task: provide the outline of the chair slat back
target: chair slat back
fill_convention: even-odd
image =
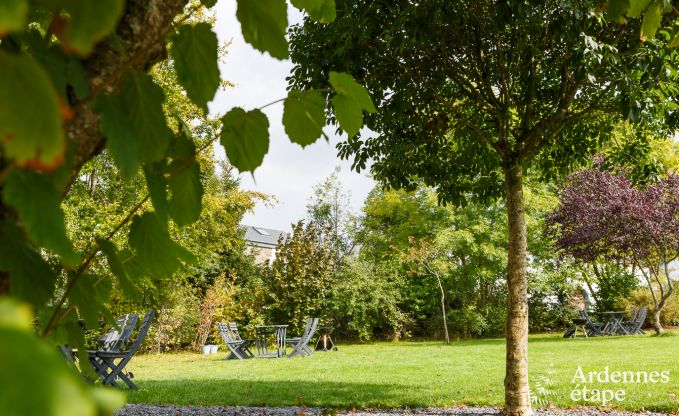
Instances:
[[[232,322],[224,323],[220,321],[217,325],[219,332],[226,344],[242,341],[242,340],[238,332],[237,325]]]
[[[639,327],[643,325],[645,321],[647,316],[648,308],[647,306],[644,306],[639,309],[638,313],[637,318],[635,321]]]
[[[131,337],[139,319],[139,314],[129,314],[116,318],[116,326],[119,328],[113,328],[106,334],[99,338],[102,342],[102,350],[109,351],[119,351],[125,348],[127,343]]]
[[[131,356],[138,350],[145,338],[150,328],[150,326],[155,316],[155,310],[149,310],[145,315],[142,321],[136,338],[132,344],[127,352]]]
[[[637,318],[638,318],[639,308],[635,307],[634,307],[631,312],[629,321],[632,322],[636,322]]]
[[[302,338],[303,345],[304,345],[308,344],[311,339],[316,331],[317,328],[319,323],[319,318],[313,318],[311,324],[311,326],[308,326]]]

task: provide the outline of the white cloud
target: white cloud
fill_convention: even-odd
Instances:
[[[280,121],[282,116],[282,104],[277,104],[264,109],[270,121],[270,149],[261,167],[255,171],[254,182],[250,174],[241,174],[241,188],[276,195],[279,202],[272,209],[258,203],[253,214],[247,214],[243,221],[248,224],[278,229],[289,230],[289,224],[305,217],[307,199],[312,195],[314,186],[332,173],[335,166],[341,166],[340,179],[351,195],[352,209],[357,212],[375,182],[364,174],[358,174],[350,170],[350,162],[340,160],[337,156],[335,146],[340,139],[333,134],[329,143],[322,139],[304,149],[288,140]],[[292,67],[291,61],[279,61],[254,49],[243,40],[235,14],[236,2],[218,2],[216,8],[217,16],[216,29],[220,42],[231,41],[225,63],[220,65],[221,76],[237,85],[219,93],[209,107],[212,114],[223,114],[236,105],[247,110],[261,106],[286,96],[286,79]],[[289,7],[289,19],[292,23],[301,21],[301,16],[296,9]],[[224,157],[223,147],[217,146],[219,156]]]

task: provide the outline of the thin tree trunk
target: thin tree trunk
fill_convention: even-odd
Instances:
[[[532,415],[529,393],[528,376],[528,316],[526,262],[527,247],[522,176],[522,167],[519,161],[513,160],[506,164],[504,168],[508,219],[508,255],[507,278],[508,294],[506,336],[505,412],[506,415],[517,416],[525,416]]]
[[[434,274],[437,280],[441,295],[440,301],[441,303],[441,307],[443,323],[445,338],[446,343],[450,343],[448,330],[447,325],[447,321],[445,303],[445,292],[438,274]]]

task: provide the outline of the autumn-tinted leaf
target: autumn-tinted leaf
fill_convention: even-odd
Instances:
[[[184,248],[179,245],[171,239],[166,225],[153,213],[146,213],[140,216],[137,216],[133,219],[129,235],[129,243],[136,253],[138,262],[149,276],[158,277],[169,277],[181,265],[182,261],[189,262],[193,260],[193,256]]]
[[[264,157],[268,151],[269,145],[269,135],[268,131],[269,123],[267,117],[258,109],[247,112],[241,108],[234,108],[225,115],[222,119],[223,125],[220,138],[220,142],[224,147],[228,158],[231,164],[242,172],[247,171],[254,171],[262,162]]]
[[[292,142],[299,144],[304,147],[315,142],[322,135],[322,129],[325,124],[325,101],[321,94],[317,91],[311,91],[301,92],[297,90],[293,90],[288,95],[284,103],[283,122],[285,130]]]
[[[271,56],[280,59],[284,59],[288,57],[288,45],[285,36],[288,24],[287,17],[287,6],[285,0],[237,0],[237,17],[240,23],[244,39],[254,47],[263,52],[269,52]]]
[[[661,22],[663,10],[662,0],[656,0],[647,10],[643,17],[642,21],[641,32],[640,38],[642,42],[647,40],[653,37],[659,28]]]
[[[0,270],[9,272],[11,293],[15,297],[29,302],[37,308],[42,306],[52,297],[56,278],[50,267],[36,250],[23,236],[14,223],[8,220],[2,220],[0,226]]]
[[[112,156],[124,177],[129,178],[137,171],[143,162],[155,162],[163,157],[170,141],[170,132],[166,122],[162,107],[164,96],[162,89],[152,81],[149,75],[142,73],[134,73],[126,75],[120,91],[115,95],[104,97],[98,102],[97,108],[103,112],[101,124],[101,129],[107,140],[107,144]]]
[[[25,22],[29,10],[29,6],[27,0],[3,0],[0,4],[0,36],[12,31],[16,31],[22,28]]]
[[[66,234],[63,211],[61,209],[61,194],[48,176],[30,171],[14,169],[7,176],[3,191],[3,198],[5,202],[16,210],[22,225],[30,237],[38,245],[50,249],[62,257],[65,263],[70,264],[76,263],[78,258],[74,251],[71,243]]]
[[[202,108],[207,112],[207,103],[212,100],[220,84],[220,77],[218,65],[218,44],[217,37],[208,23],[199,23],[195,25],[182,25],[172,39],[173,42],[171,52],[179,82],[186,90],[188,96],[194,103]]]
[[[0,102],[4,103],[0,108],[0,144],[3,148],[6,158],[13,159],[20,165],[34,168],[53,169],[62,162],[65,148],[65,138],[63,133],[57,94],[46,73],[33,59],[24,55],[15,55],[0,51]]]
[[[123,11],[125,0],[38,0],[42,3],[56,11],[63,10],[68,14],[69,18],[64,29],[62,40],[66,49],[75,51],[81,55],[86,55],[90,53],[97,42],[113,32]]]
[[[335,0],[291,0],[292,3],[296,8],[305,10],[311,18],[321,23],[329,23],[335,20],[336,16]]]

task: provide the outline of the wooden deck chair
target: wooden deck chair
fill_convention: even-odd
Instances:
[[[232,322],[226,323],[216,323],[219,331],[230,352],[225,358],[226,360],[233,359],[241,359],[253,358],[254,354],[250,351],[249,347],[253,345],[256,341],[252,340],[245,340],[240,337],[236,323]]]
[[[309,318],[312,319],[311,324],[306,326],[304,334],[299,338],[297,342],[292,341],[295,338],[291,338],[290,344],[292,345],[293,350],[289,356],[291,358],[297,355],[306,356],[310,355],[314,352],[308,346],[308,345],[316,331],[319,322],[319,318]]]
[[[648,308],[647,306],[644,306],[639,309],[637,314],[636,319],[620,323],[630,335],[641,334],[645,333],[641,328],[643,325],[647,316]]]
[[[139,318],[139,314],[128,314],[123,316],[116,318],[116,327],[111,328],[108,332],[100,336],[98,340],[101,346],[99,350],[108,351],[119,351],[125,348],[127,343],[131,337],[135,328]]]
[[[135,389],[139,388],[132,382],[133,374],[123,372],[126,366],[142,344],[147,334],[151,324],[155,316],[155,310],[150,310],[145,315],[142,321],[137,337],[127,350],[119,351],[108,351],[100,350],[89,352],[90,361],[103,381],[104,385],[119,387],[115,379],[120,379],[126,383],[130,389]]]
[[[587,313],[583,308],[579,312],[580,318],[586,320],[585,327],[587,330],[587,336],[594,336],[598,335],[601,336],[608,335],[601,330],[605,324],[603,323],[593,322],[589,317]]]
[[[286,344],[289,344],[293,346],[300,342],[302,340],[302,336],[309,331],[313,323],[314,318],[308,318],[305,325],[304,331],[301,336],[297,337],[286,337]]]

